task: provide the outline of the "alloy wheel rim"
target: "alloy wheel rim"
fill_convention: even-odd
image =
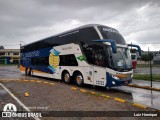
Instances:
[[[70,78],[69,74],[65,74],[64,79],[67,83],[68,82]]]
[[[82,82],[82,76],[80,75],[76,77],[76,80],[78,84],[81,84]]]

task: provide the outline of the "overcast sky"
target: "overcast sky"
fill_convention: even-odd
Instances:
[[[22,44],[26,44],[62,32],[82,25],[95,23],[104,25],[116,28],[124,37],[128,44],[129,43],[139,44],[143,50],[147,50],[149,46],[150,50],[160,50],[160,0],[0,0],[0,45],[4,45],[5,48],[19,48],[20,40]]]

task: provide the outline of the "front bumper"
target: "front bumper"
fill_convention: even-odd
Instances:
[[[130,76],[129,78],[117,79],[113,78],[111,74],[107,73],[106,76],[106,78],[107,82],[106,87],[112,87],[125,85],[130,84],[132,82],[132,78]]]

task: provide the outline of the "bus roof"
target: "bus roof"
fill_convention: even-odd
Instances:
[[[28,45],[41,41],[43,41],[45,39],[56,36],[62,35],[69,32],[80,29],[89,27],[102,26],[108,27],[108,26],[103,25],[99,24],[86,24],[88,25],[79,26],[81,27],[74,28],[70,30],[65,31],[61,33],[56,34],[42,39],[32,42],[22,46],[23,47],[27,46]],[[115,29],[111,27],[110,27],[109,28]]]

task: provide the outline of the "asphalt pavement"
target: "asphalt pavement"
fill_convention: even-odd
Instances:
[[[116,87],[110,90],[106,90],[105,88],[99,87],[85,86],[81,88],[73,84],[69,85],[64,83],[60,83],[58,80],[42,78],[38,77],[29,77],[21,74],[17,66],[8,66],[4,67],[0,67],[0,82],[7,88],[21,101],[32,111],[37,111],[35,110],[42,111],[111,111],[114,113],[110,113],[114,116],[116,114],[112,111],[131,111],[133,116],[134,111],[141,111],[145,112],[150,111],[160,110],[160,105],[159,101],[160,97],[160,92],[152,91],[141,89],[137,88],[133,88],[126,86]],[[17,103],[11,98],[7,98],[5,90],[1,88],[0,93],[1,111],[6,102],[12,102]],[[79,119],[85,119],[83,120],[93,119],[93,118],[89,117],[76,117],[62,118],[64,117],[58,118],[50,118],[40,118],[45,120],[52,119],[74,119],[72,120]],[[99,117],[94,117],[94,119],[105,119],[114,120],[129,119],[124,117],[123,118],[117,117],[103,117],[97,116]],[[130,119],[138,119],[143,120],[147,117],[131,117]],[[134,106],[135,103],[140,104],[139,107]],[[27,98],[24,94],[27,92],[29,95]],[[152,118],[146,118],[151,120]],[[154,118],[158,120],[160,118]],[[141,104],[145,106],[140,106]],[[126,112],[125,114],[130,114]]]

